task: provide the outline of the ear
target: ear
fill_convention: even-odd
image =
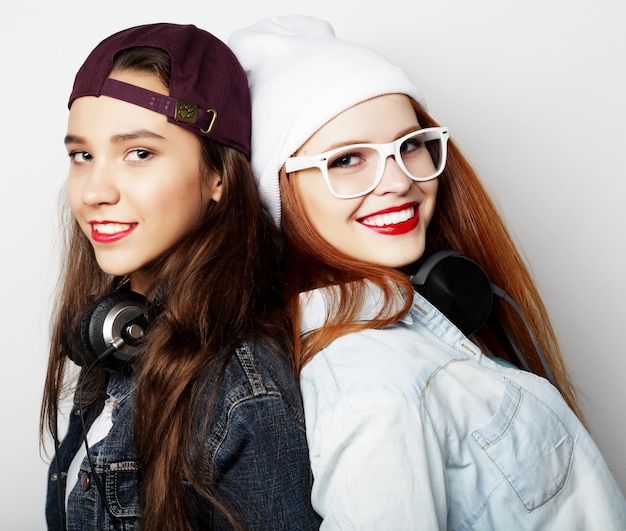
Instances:
[[[209,193],[209,197],[215,202],[219,202],[221,198],[223,189],[223,182],[221,177],[217,175],[214,175],[211,181]]]

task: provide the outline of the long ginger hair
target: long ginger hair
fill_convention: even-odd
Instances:
[[[136,383],[135,428],[140,475],[141,524],[145,530],[191,529],[191,521],[183,490],[183,477],[209,505],[226,515],[235,529],[240,529],[236,516],[213,495],[212,485],[207,484],[207,471],[198,466],[201,451],[192,432],[193,419],[200,415],[209,423],[210,410],[195,407],[203,384],[202,377],[209,374],[219,375],[236,347],[250,338],[266,343],[293,368],[291,331],[288,318],[282,308],[281,243],[278,231],[260,202],[249,163],[244,154],[202,137],[202,158],[198,166],[201,179],[221,178],[223,191],[219,202],[210,201],[199,225],[165,254],[149,265],[152,281],[149,295],[159,292],[164,310],[153,320],[145,340],[145,349],[133,366]],[[41,411],[40,428],[42,443],[46,432],[56,434],[56,416],[60,403],[77,388],[68,354],[80,347],[82,313],[94,301],[120,287],[126,279],[105,274],[97,264],[91,244],[65,205],[65,249],[52,319],[49,361]],[[153,48],[140,47],[126,51],[115,60],[114,70],[140,70],[156,74],[169,86],[169,55]],[[81,385],[84,407],[93,404],[106,390],[107,372],[95,366]]]
[[[288,175],[283,170],[279,176],[282,205],[282,227],[286,241],[287,273],[286,304],[292,316],[296,363],[299,370],[319,351],[336,338],[359,329],[383,327],[399,320],[411,305],[413,289],[406,272],[359,261],[335,249],[319,236],[307,218]],[[455,250],[478,263],[493,283],[500,287],[517,302],[546,358],[560,390],[568,404],[581,419],[582,415],[553,329],[537,288],[498,211],[475,172],[452,140],[449,140],[446,168],[439,178],[436,208],[426,236],[426,255],[442,250]],[[507,329],[533,372],[547,377],[523,321],[509,305],[495,297],[491,319],[473,335],[472,339],[489,353],[512,361],[511,348],[502,332]],[[331,312],[322,328],[301,338],[299,332],[299,293],[329,284],[329,278],[337,289],[328,294],[331,298]],[[365,323],[356,321],[355,316],[363,301],[366,281],[374,282],[384,291],[386,303],[376,319]],[[418,103],[412,102],[421,127],[432,127],[438,125]],[[406,296],[404,307],[397,311],[397,286]]]

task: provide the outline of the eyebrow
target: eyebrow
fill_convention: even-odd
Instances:
[[[140,129],[141,130],[129,131],[131,132],[116,134],[111,137],[111,141],[115,143],[144,138],[164,139],[163,136],[148,130]],[[79,144],[86,143],[86,138],[77,135],[67,134],[64,139],[64,144]]]

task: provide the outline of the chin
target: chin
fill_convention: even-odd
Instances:
[[[396,242],[392,245],[388,246],[381,245],[374,250],[371,246],[364,252],[349,253],[352,257],[378,266],[396,269],[400,269],[412,264],[419,260],[424,255],[425,244],[424,239],[420,237],[419,241],[412,240],[401,242]]]
[[[418,249],[414,250],[413,252],[409,252],[403,253],[398,255],[392,259],[386,260],[382,260],[379,265],[392,268],[397,269],[403,268],[412,264],[418,261],[422,257],[424,253],[424,248],[421,244]]]
[[[103,262],[97,261],[100,268],[105,274],[113,276],[122,277],[127,275],[131,273],[128,267],[125,267],[118,264],[112,264],[108,262]]]
[[[420,254],[415,254],[394,260],[372,260],[372,264],[373,263],[380,266],[385,267],[396,269],[400,269],[410,265],[414,263],[420,259],[423,253],[418,253]]]

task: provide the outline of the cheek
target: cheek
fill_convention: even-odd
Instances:
[[[438,178],[432,180],[419,183],[420,182],[416,183],[422,192],[424,194],[434,202],[436,199],[438,188]]]
[[[421,215],[425,218],[425,222],[428,224],[435,210],[438,188],[438,178],[433,180],[416,184],[424,196],[424,199],[420,208]]]
[[[201,185],[196,177],[191,179],[183,180],[172,187],[164,187],[158,190],[147,191],[151,196],[149,203],[150,214],[162,219],[163,213],[167,213],[167,217],[174,223],[174,221],[184,227],[192,226],[200,222],[204,212],[204,206],[211,198],[206,196],[206,191],[201,189]]]
[[[293,184],[296,195],[309,222],[317,229],[343,221],[349,218],[354,209],[352,201],[343,199],[338,199],[331,194],[326,185],[321,175],[308,175],[308,172],[303,172],[301,177],[298,173],[293,180]]]
[[[77,217],[77,215],[80,211],[82,206],[82,192],[77,182],[73,179],[69,179],[66,186],[66,198],[70,208],[73,214]]]

